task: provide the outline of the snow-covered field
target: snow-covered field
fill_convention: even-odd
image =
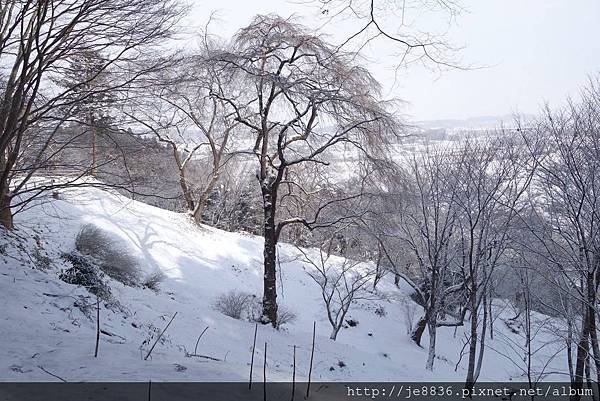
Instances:
[[[262,238],[195,226],[186,215],[169,212],[97,188],[63,190],[56,199],[50,198],[17,215],[15,232],[4,237],[0,253],[0,380],[5,381],[57,381],[55,375],[69,381],[244,381],[248,378],[255,323],[229,318],[213,308],[215,297],[234,289],[260,295],[262,286]],[[290,381],[292,372],[292,348],[297,345],[297,379],[304,380],[308,373],[313,320],[317,328],[315,359],[312,378],[319,381],[459,381],[465,378],[466,357],[455,368],[464,342],[463,328],[440,328],[437,341],[438,359],[433,373],[424,369],[428,351],[415,345],[407,336],[407,310],[413,310],[417,320],[421,310],[407,298],[408,289],[394,287],[392,277],[385,277],[377,288],[377,299],[357,302],[346,316],[359,324],[342,328],[336,342],[329,339],[331,329],[327,320],[319,288],[306,272],[311,266],[300,261],[298,249],[283,243],[280,247],[279,302],[297,313],[297,319],[279,331],[259,324],[254,374],[255,380],[262,380],[263,344],[268,343],[267,374],[270,381]],[[92,223],[112,233],[135,251],[146,274],[161,270],[166,276],[158,292],[148,289],[128,287],[114,280],[109,282],[120,307],[101,304],[101,334],[98,357],[94,358],[95,332],[95,297],[82,288],[60,281],[58,275],[65,266],[60,254],[73,250],[76,233],[85,223]],[[518,365],[524,363],[518,345],[523,346],[523,334],[514,334],[504,322],[515,313],[505,301],[496,300],[497,311],[503,309],[495,323],[494,340],[489,339],[480,380],[520,380]],[[175,318],[147,361],[143,359],[157,336],[176,312]],[[536,355],[539,366],[546,363],[545,355],[552,355],[560,345],[551,343]],[[207,327],[196,352],[219,360],[186,356],[193,353],[198,336]],[[565,370],[561,352],[546,370]],[[551,334],[543,334],[539,341],[552,342]],[[374,312],[382,307],[386,316]]]

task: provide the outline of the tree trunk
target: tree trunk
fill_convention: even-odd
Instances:
[[[573,329],[570,315],[567,315],[567,337],[565,341],[567,357],[567,362],[568,364],[570,381],[573,383],[574,382],[573,361],[572,343],[573,341]]]
[[[8,188],[9,186],[8,182],[5,182],[2,186],[3,190],[0,194],[0,223],[5,229],[10,230],[14,229],[13,221],[13,217],[12,212],[10,207],[12,199],[12,197]]]
[[[264,238],[264,273],[263,312],[261,320],[263,324],[271,323],[273,327],[277,327],[277,304],[276,300],[277,296],[276,289],[276,256],[277,238],[275,222],[276,201],[275,192],[273,188],[262,185],[264,230],[263,236]]]
[[[600,385],[600,348],[598,342],[597,330],[595,317],[596,313],[596,294],[594,282],[593,273],[588,273],[587,284],[587,290],[588,300],[587,304],[588,316],[588,324],[591,342],[596,373],[596,380]]]
[[[341,323],[340,326],[334,327],[330,336],[330,339],[334,341],[336,341],[338,333],[341,327]]]
[[[436,322],[432,322],[428,324],[429,336],[429,343],[428,358],[426,364],[426,369],[432,371],[433,371],[433,367],[435,359],[436,335]]]
[[[92,156],[91,169],[90,173],[93,177],[97,177],[97,144],[96,129],[94,125],[95,123],[94,118],[92,113],[90,113],[89,118],[89,125],[91,132],[91,140]]]
[[[0,152],[0,224],[7,230],[11,230],[14,228],[13,223],[13,216],[10,207],[12,199],[12,196],[10,192],[10,183],[8,179],[9,172],[12,167],[12,165],[6,156],[4,152]]]
[[[421,348],[421,344],[422,336],[424,332],[427,325],[428,318],[428,314],[427,313],[423,316],[422,316],[416,325],[411,334],[411,339]]]
[[[532,349],[531,345],[532,341],[531,318],[531,309],[530,296],[529,279],[527,283],[527,288],[525,288],[525,302],[526,336],[527,358],[527,375],[529,388],[531,389],[533,384],[532,375]]]
[[[588,355],[586,359],[585,368],[586,381],[586,385],[588,389],[592,389],[591,370],[591,366],[590,355],[588,352]],[[592,393],[592,401],[595,401],[595,397]]]
[[[174,159],[177,165],[179,174],[179,182],[181,190],[185,200],[187,209],[191,213],[195,213],[196,206],[194,201],[192,192],[189,187],[187,183],[187,179],[185,167],[185,163],[181,159],[181,157],[177,146],[175,142],[171,141],[166,141],[171,147]]]
[[[180,186],[186,203],[187,209],[192,213],[195,209],[195,205],[192,194],[187,184],[187,182],[184,171],[180,168],[179,178]]]
[[[196,206],[193,210],[193,217],[197,223],[201,223],[203,213],[207,206],[209,198],[220,175],[215,172],[212,176],[206,187],[201,194],[199,198]]]
[[[489,319],[489,335],[491,340],[495,339],[494,338],[494,317],[492,308],[493,306],[493,299],[491,291],[490,290],[489,297],[488,309]]]
[[[589,328],[587,312],[586,310],[582,319],[582,330],[580,339],[577,345],[577,350],[575,372],[572,387],[575,391],[575,395],[571,397],[571,401],[579,401],[581,398],[580,394],[583,387],[583,382],[584,378],[586,361],[589,351],[589,334],[588,330]]]
[[[477,351],[478,329],[478,315],[476,295],[478,293],[474,290],[472,290],[470,296],[470,306],[471,310],[470,323],[471,321],[470,329],[470,333],[469,354],[467,374],[465,384],[465,388],[471,389],[475,383],[475,367]]]
[[[483,313],[482,328],[480,344],[480,349],[477,361],[474,377],[475,382],[479,377],[481,370],[485,348],[485,343],[486,327],[488,324],[488,319],[487,298],[486,293],[484,293],[483,300]]]
[[[375,292],[378,283],[384,275],[385,273],[381,265],[381,262],[383,257],[383,253],[381,249],[381,245],[379,243],[378,247],[378,251],[376,263],[376,270],[373,282],[373,289]]]

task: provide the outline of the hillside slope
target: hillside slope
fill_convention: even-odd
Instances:
[[[166,211],[105,191],[90,188],[63,190],[56,199],[46,199],[18,215],[16,232],[4,235],[0,259],[0,379],[4,381],[57,380],[52,374],[69,381],[244,381],[248,378],[254,323],[230,318],[213,309],[215,297],[234,289],[260,295],[262,283],[262,238],[196,226],[184,215]],[[307,376],[313,320],[318,324],[313,379],[323,381],[369,381],[460,380],[464,378],[465,359],[455,368],[463,343],[463,329],[441,328],[438,343],[438,358],[433,374],[424,369],[427,352],[410,341],[406,333],[406,308],[420,312],[407,296],[407,289],[397,289],[387,276],[378,287],[378,299],[359,302],[351,308],[348,318],[357,321],[358,325],[342,329],[336,342],[329,339],[331,329],[326,318],[319,288],[305,272],[311,267],[301,262],[296,248],[283,243],[280,248],[280,272],[279,302],[297,313],[297,319],[278,332],[269,326],[258,327],[255,377],[261,381],[264,342],[268,342],[268,380],[286,381],[291,379],[292,346],[297,345],[297,376],[301,379]],[[110,281],[113,294],[120,306],[101,306],[101,336],[98,358],[94,358],[95,326],[95,297],[82,288],[59,281],[58,274],[67,267],[60,254],[74,250],[76,233],[85,223],[92,223],[112,233],[135,251],[146,274],[160,269],[166,276],[158,292],[148,289],[128,287],[114,280]],[[502,316],[512,315],[508,307],[496,324],[496,340],[487,343],[509,356],[503,357],[491,350],[487,351],[481,378],[485,380],[505,380],[519,376],[517,353],[503,338],[521,341],[502,321]],[[177,311],[176,317],[148,360],[142,360],[158,334]],[[185,355],[193,352],[198,336],[208,326],[200,341],[197,353],[213,357],[219,361]],[[374,312],[382,307],[386,316]],[[507,305],[497,300],[498,308]]]

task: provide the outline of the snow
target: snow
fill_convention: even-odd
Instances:
[[[70,381],[247,381],[255,324],[225,316],[212,308],[216,296],[235,289],[261,296],[262,288],[262,238],[195,225],[189,217],[150,206],[98,188],[74,188],[60,191],[58,199],[44,199],[16,216],[17,230],[4,236],[0,259],[0,379],[6,381],[57,381],[50,373]],[[391,276],[384,277],[378,286],[377,299],[360,301],[351,308],[347,318],[359,321],[358,326],[342,328],[336,342],[329,339],[331,328],[327,320],[318,285],[306,274],[311,265],[303,263],[297,248],[287,244],[279,244],[280,270],[278,274],[278,301],[295,312],[298,318],[279,331],[259,324],[253,380],[262,380],[263,344],[268,343],[268,381],[290,381],[292,373],[292,348],[297,345],[296,379],[305,380],[308,374],[313,321],[317,328],[313,381],[459,381],[465,378],[466,356],[455,370],[462,346],[463,328],[439,328],[434,373],[424,369],[428,351],[415,345],[406,334],[406,308],[409,290],[407,286],[395,287]],[[101,328],[111,335],[101,334],[98,357],[94,358],[95,332],[95,297],[84,289],[58,280],[58,275],[65,266],[60,254],[73,250],[75,237],[82,224],[93,223],[112,233],[136,253],[145,275],[160,269],[166,276],[158,291],[128,287],[111,279],[111,288],[121,307],[109,308],[101,302]],[[502,356],[491,349],[486,352],[481,380],[506,380],[519,377],[519,370],[514,361],[522,361],[522,355],[509,343],[522,341],[520,336],[512,333],[502,321],[513,315],[507,307],[495,324],[495,340],[486,339],[488,345],[507,355]],[[142,359],[175,312],[177,315],[148,360]],[[216,358],[221,361],[185,356],[193,352],[198,336],[208,326],[198,345],[198,353]],[[565,369],[562,352],[550,365],[549,370]],[[559,345],[551,344],[543,350],[550,356]],[[45,255],[50,265],[44,269],[37,268]],[[541,333],[538,340],[547,343],[551,334]],[[90,305],[88,317],[77,305]],[[374,313],[379,306],[385,309],[385,317]],[[497,308],[506,306],[506,301],[496,300]],[[417,320],[421,309],[412,304]],[[429,343],[425,334],[423,344]]]

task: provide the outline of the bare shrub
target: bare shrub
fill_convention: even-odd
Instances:
[[[106,247],[112,244],[112,240],[103,230],[92,224],[84,224],[77,235],[75,244],[77,250],[86,255],[98,255],[104,251]]]
[[[213,308],[225,315],[240,320],[246,320],[250,322],[261,322],[262,312],[263,309],[261,300],[256,295],[241,291],[232,290],[217,297],[213,305]],[[278,307],[278,320],[276,328],[279,329],[284,325],[292,322],[297,319],[297,314],[291,309],[283,304]]]
[[[262,311],[263,309],[261,300],[257,296],[253,295],[249,301],[248,308],[246,314],[246,319],[251,322],[256,322],[261,323]]]
[[[252,294],[240,291],[233,290],[219,296],[218,296],[213,305],[214,309],[225,315],[239,320],[248,314],[253,298]]]
[[[162,271],[158,270],[148,276],[143,280],[142,285],[144,287],[152,290],[158,292],[159,288],[159,284],[164,280],[166,276],[165,275]]]
[[[260,323],[262,315],[263,307],[260,298],[252,294],[251,297],[248,301],[248,306],[245,312],[245,319],[251,322],[256,322]],[[278,318],[277,323],[275,328],[279,330],[285,325],[292,322],[296,320],[297,314],[291,309],[285,305],[278,305]]]
[[[283,325],[291,323],[297,319],[297,315],[295,312],[285,305],[279,305],[278,310],[277,330],[278,329],[280,329]]]
[[[130,249],[124,244],[100,228],[92,224],[86,224],[80,230],[76,238],[76,249],[83,255],[88,256],[94,259],[100,269],[112,278],[130,286],[138,286],[140,283],[140,275],[137,258],[132,253]]]
[[[94,294],[103,299],[108,300],[110,297],[110,288],[104,281],[102,278],[102,272],[86,257],[76,251],[63,254],[62,258],[69,263],[71,267],[61,272],[59,278],[66,283],[73,284],[85,287],[90,293]]]

